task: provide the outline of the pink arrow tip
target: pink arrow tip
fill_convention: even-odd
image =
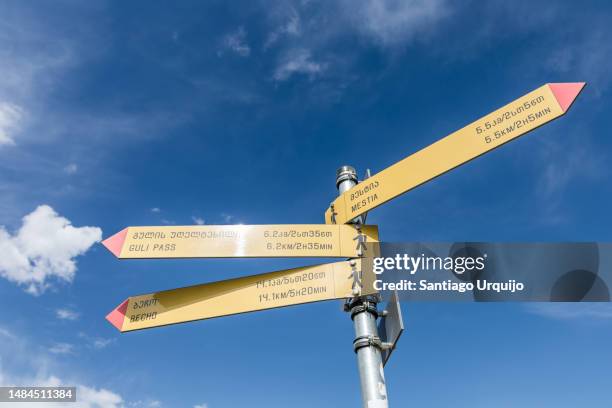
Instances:
[[[106,317],[107,320],[120,331],[122,331],[123,321],[124,323],[125,315],[127,310],[129,299],[127,299],[120,305],[115,309],[109,313]]]
[[[567,111],[586,84],[585,82],[577,82],[575,83],[552,83],[548,84],[564,113]]]
[[[121,231],[103,241],[102,240],[102,244],[111,252],[117,257],[119,257],[129,228],[126,228]]]

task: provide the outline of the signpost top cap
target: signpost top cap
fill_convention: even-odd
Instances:
[[[354,167],[346,165],[337,169],[336,176],[336,184],[337,188],[343,181],[349,180],[352,180],[357,183],[357,173]]]

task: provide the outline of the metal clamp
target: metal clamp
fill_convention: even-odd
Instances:
[[[361,348],[366,347],[373,346],[381,350],[383,349],[383,344],[381,340],[378,336],[368,335],[370,336],[359,336],[353,341],[353,345],[355,353]]]
[[[336,187],[339,188],[340,184],[345,181],[349,181],[353,184],[357,184],[358,180],[356,171],[354,167],[345,165],[339,168],[336,173]]]
[[[351,313],[351,320],[358,314],[364,312],[368,312],[372,314],[377,318],[380,317],[375,303],[367,301],[362,301],[364,302],[359,301],[359,303],[355,305],[354,303],[349,304],[350,309]]]

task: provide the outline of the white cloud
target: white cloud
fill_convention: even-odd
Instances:
[[[561,44],[557,47],[547,47],[551,49],[549,57],[544,61],[549,70],[568,78],[572,78],[576,81],[584,81],[596,84],[588,91],[598,95],[608,89],[612,81],[609,74],[609,62],[612,58],[612,32],[609,28],[609,19],[590,18],[588,30],[580,30],[579,34],[569,37],[563,36],[558,40]]]
[[[445,0],[414,0],[410,1],[394,0],[370,0],[360,1],[344,0],[343,5],[344,12],[353,23],[355,28],[376,42],[383,45],[396,45],[410,42],[419,35],[432,29],[438,21],[449,13],[449,6]]]
[[[592,175],[596,175],[600,169],[598,154],[585,144],[581,145],[565,142],[563,145],[550,142],[545,144],[543,155],[546,159],[541,162],[546,164],[544,170],[538,184],[538,189],[544,196],[549,197],[564,190],[572,181],[588,178]]]
[[[128,405],[129,407],[138,408],[157,408],[162,407],[162,405],[161,401],[157,400],[147,400],[145,401],[140,400],[132,402],[131,401]]]
[[[232,215],[227,213],[221,213],[221,216],[224,222],[224,223],[228,224],[232,223],[232,222],[235,218],[236,217]]]
[[[56,36],[50,41],[51,30],[48,25],[42,23],[45,18],[43,14],[32,13],[32,9],[12,7],[4,10],[2,23],[0,27],[0,80],[0,94],[21,100],[38,96],[48,90],[58,78],[58,74],[75,64],[77,54],[76,39],[65,36]]]
[[[612,319],[612,303],[606,302],[582,302],[564,303],[535,303],[527,305],[526,310],[531,313],[541,316],[554,319],[562,320],[585,319]]]
[[[276,81],[285,81],[295,74],[302,74],[307,75],[311,80],[321,73],[326,69],[326,64],[318,62],[312,60],[311,51],[304,49],[299,49],[295,50],[291,50],[287,55],[285,55],[281,62],[276,68],[273,76]]]
[[[205,403],[200,404],[194,405],[194,407],[192,408],[208,408],[208,405]]]
[[[251,49],[246,40],[246,36],[247,34],[244,27],[239,27],[237,31],[228,35],[224,39],[223,44],[225,48],[230,50],[236,54],[242,57],[247,57],[251,54]]]
[[[0,381],[6,386],[14,386],[24,384],[49,387],[54,386],[62,386],[67,387],[76,385],[77,391],[76,390],[77,401],[72,403],[57,403],[47,402],[39,404],[30,404],[44,408],[59,408],[63,407],[82,408],[120,408],[124,406],[122,396],[103,388],[97,388],[71,383],[67,383],[59,378],[54,376],[50,376],[46,378],[31,378],[21,379],[17,381]]]
[[[78,319],[80,315],[79,313],[70,309],[62,308],[56,310],[56,316],[58,319],[65,320],[73,320],[73,321]]]
[[[279,58],[272,74],[273,80],[284,81],[296,74],[306,75],[311,81],[325,73],[325,77],[334,80],[315,90],[316,94],[334,100],[342,94],[347,84],[355,80],[355,58],[354,47],[368,43],[393,52],[417,41],[425,41],[435,35],[442,20],[452,12],[446,0],[414,0],[410,1],[390,0],[342,0],[338,2],[315,3],[292,1],[278,5],[271,10],[270,17],[270,31],[264,43],[264,50],[276,46],[279,50]],[[339,42],[348,38],[354,46],[340,49],[333,46]],[[355,35],[360,36],[363,41],[355,43]]]
[[[75,174],[78,170],[78,165],[74,163],[71,163],[64,167],[64,172],[70,175]]]
[[[79,401],[77,407],[81,406],[84,408],[93,408],[97,407],[104,408],[118,408],[122,406],[123,400],[121,396],[111,391],[104,389],[99,389],[91,388],[83,385],[79,385],[77,391],[77,397]]]
[[[72,282],[77,270],[74,258],[85,253],[93,244],[101,240],[102,232],[100,228],[94,227],[74,227],[68,219],[60,216],[49,205],[41,205],[32,212],[24,217],[22,225],[13,236],[0,225],[0,275],[8,280],[26,287],[27,292],[36,295],[43,293],[50,285],[48,281],[52,278],[67,282]]]
[[[102,349],[113,343],[116,340],[113,338],[95,338],[93,341],[93,347],[96,349]]]
[[[287,36],[299,36],[301,33],[301,22],[299,14],[297,13],[295,9],[291,9],[291,13],[287,21],[269,33],[264,45],[264,49],[268,49],[279,41],[282,37]]]
[[[153,213],[157,213],[161,212],[161,209],[157,207],[153,207],[152,209],[151,207],[151,212]]]
[[[7,329],[2,327],[0,327],[0,337],[4,337],[10,339],[15,339],[15,338],[14,334]]]
[[[58,408],[62,407],[83,408],[122,408],[128,405],[119,394],[103,387],[98,387],[86,384],[74,374],[74,368],[70,370],[71,374],[67,376],[58,375],[57,370],[51,369],[55,365],[55,359],[60,358],[46,352],[42,353],[36,345],[31,343],[27,336],[14,334],[10,330],[0,326],[0,386],[15,386],[19,385],[40,386],[75,386],[77,390],[77,402],[71,403],[55,403],[27,404],[44,408]]]
[[[533,151],[536,158],[532,163],[536,163],[538,175],[535,186],[535,196],[542,202],[538,209],[541,214],[538,218],[541,222],[548,224],[559,224],[569,221],[564,198],[570,189],[589,183],[600,182],[606,167],[605,158],[599,150],[584,135],[589,133],[588,130],[579,127],[572,131],[566,133],[563,138],[559,139],[542,137],[538,139],[540,148]]]
[[[86,347],[92,348],[96,350],[101,350],[114,343],[117,339],[113,338],[92,337],[83,332],[78,333],[79,338],[84,339]]]
[[[66,343],[55,343],[49,348],[49,352],[53,353],[54,354],[72,354],[74,351],[74,347],[72,344]]]
[[[10,103],[0,102],[0,145],[13,145],[15,144],[14,140],[15,134],[19,129],[23,116],[23,112],[21,108]]]
[[[195,224],[199,225],[203,225],[205,224],[205,220],[203,218],[195,216],[192,216],[192,219]]]

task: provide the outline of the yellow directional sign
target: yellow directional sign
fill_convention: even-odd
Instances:
[[[351,260],[292,269],[187,287],[131,297],[106,316],[107,320],[122,332],[210,318],[326,300],[345,298],[373,293],[371,283],[366,284],[362,282],[371,282],[371,271],[366,278],[361,273],[361,259]],[[361,284],[370,291],[361,290]]]
[[[326,224],[343,224],[400,195],[448,171],[504,144],[564,114],[585,85],[584,83],[560,83],[558,84],[547,84],[535,90],[486,116],[387,168],[345,192],[337,198],[326,212],[325,218]]]
[[[259,225],[177,226],[129,227],[102,242],[117,257],[123,259],[146,258],[211,258],[234,257],[359,257],[367,242],[378,242],[378,230],[376,226],[362,226],[358,229],[350,225],[305,225]]]

